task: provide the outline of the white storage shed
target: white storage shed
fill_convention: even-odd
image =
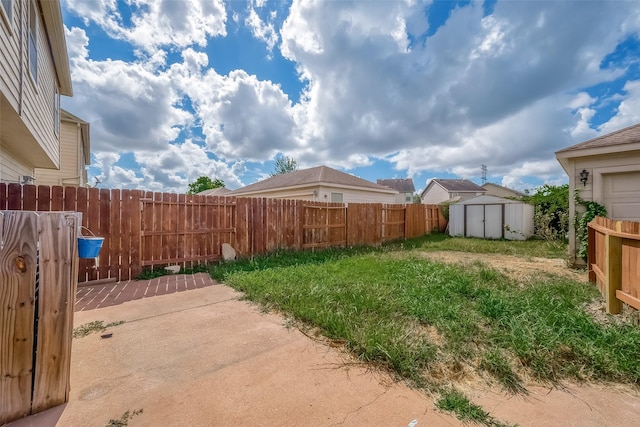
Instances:
[[[521,201],[492,196],[482,195],[450,205],[449,210],[449,235],[454,236],[475,237],[492,239],[525,240],[534,234],[534,206]]]

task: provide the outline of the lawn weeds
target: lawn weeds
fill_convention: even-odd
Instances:
[[[107,427],[124,427],[128,426],[128,422],[135,416],[143,413],[143,409],[141,409],[132,411],[128,410],[118,419],[110,419],[106,426]]]
[[[524,378],[546,383],[557,383],[564,380],[617,382],[640,386],[640,329],[628,324],[602,324],[595,321],[582,307],[600,297],[592,285],[544,275],[521,284],[480,262],[463,266],[433,262],[412,254],[413,249],[467,250],[454,239],[434,235],[425,239],[416,239],[380,248],[359,248],[310,252],[287,252],[211,267],[213,277],[245,293],[248,299],[287,314],[297,321],[316,328],[329,339],[340,342],[359,360],[385,367],[414,386],[439,394],[438,408],[455,412],[461,420],[478,421],[487,425],[502,425],[455,390],[457,380],[491,378],[509,393],[526,393]],[[550,256],[543,242],[494,242],[502,253],[526,256],[526,249],[538,248],[536,256]],[[483,250],[485,243],[471,243],[478,250]]]
[[[117,326],[126,322],[122,321],[118,321],[109,323],[105,325],[103,321],[94,321],[82,325],[78,327],[73,329],[73,338],[81,338],[96,332],[104,332],[107,328]]]

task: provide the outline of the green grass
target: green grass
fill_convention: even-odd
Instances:
[[[562,242],[548,241],[536,239],[531,239],[523,241],[492,240],[472,238],[450,237],[444,234],[432,234],[419,239],[414,243],[413,241],[408,244],[412,247],[418,249],[430,251],[459,251],[475,253],[500,254],[524,257],[563,258],[567,257],[568,245]]]
[[[455,390],[446,390],[441,393],[441,398],[437,401],[436,406],[442,410],[452,412],[457,414],[459,419],[465,422],[471,421],[471,422],[484,424],[490,426],[494,426],[499,427],[507,425],[500,422],[494,418],[486,411],[481,407],[472,403],[461,393]]]
[[[514,393],[526,393],[523,377],[553,383],[568,379],[583,381],[612,381],[639,386],[640,379],[640,330],[630,325],[601,325],[580,307],[600,296],[594,286],[548,275],[521,284],[480,263],[465,267],[428,261],[412,254],[414,250],[471,250],[527,256],[553,256],[554,251],[543,242],[489,242],[472,239],[453,239],[437,235],[383,247],[276,254],[212,267],[212,276],[245,293],[247,298],[287,314],[301,322],[319,328],[326,337],[345,343],[348,350],[361,360],[386,367],[413,385],[440,394],[438,406],[445,409],[452,407],[462,420],[481,420],[486,425],[500,425],[492,417],[486,416],[471,403],[463,404],[455,387],[457,378],[469,371]]]
[[[400,242],[396,241],[375,247],[330,248],[317,251],[282,251],[263,256],[241,259],[228,263],[211,266],[209,270],[215,279],[223,280],[227,273],[242,271],[255,271],[283,267],[311,264],[320,264],[361,254],[417,251],[460,251],[476,253],[492,253],[528,257],[562,258],[566,256],[567,248],[566,244],[538,240],[516,241],[492,240],[450,237],[445,234],[435,233],[429,235]]]
[[[158,266],[155,268],[150,268],[142,270],[133,280],[150,280],[155,278],[175,274],[170,271],[164,268],[164,266]],[[201,272],[206,272],[210,270],[210,265],[204,264],[199,264],[189,268],[181,268],[178,274],[193,274]]]

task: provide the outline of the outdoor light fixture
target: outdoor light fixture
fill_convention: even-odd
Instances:
[[[585,169],[583,169],[580,174],[580,180],[586,188],[587,179],[588,181],[589,172]]]

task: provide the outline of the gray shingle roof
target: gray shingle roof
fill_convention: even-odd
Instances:
[[[433,179],[433,181],[438,183],[444,188],[448,191],[459,192],[485,192],[486,190],[482,187],[476,184],[469,180],[463,179]]]
[[[197,193],[199,195],[209,195],[222,196],[227,195],[232,192],[232,191],[228,189],[225,187],[217,187],[219,188],[210,189]]]
[[[497,187],[502,189],[507,190],[516,194],[520,196],[525,196],[525,193],[519,192],[521,191],[516,190],[506,187],[493,183],[488,182],[484,184],[483,183],[482,188],[488,191],[488,186],[492,186]]]
[[[396,190],[400,193],[415,193],[415,188],[412,178],[407,179],[377,179],[377,184]]]
[[[305,169],[274,176],[250,185],[243,187],[232,192],[235,195],[251,192],[272,190],[280,188],[286,188],[298,186],[326,183],[359,187],[364,187],[373,190],[388,192],[391,189],[354,176],[325,166],[319,166],[313,168]]]
[[[574,145],[558,151],[558,153],[591,148],[597,148],[618,145],[636,143],[640,142],[640,123],[612,132],[590,140]]]

